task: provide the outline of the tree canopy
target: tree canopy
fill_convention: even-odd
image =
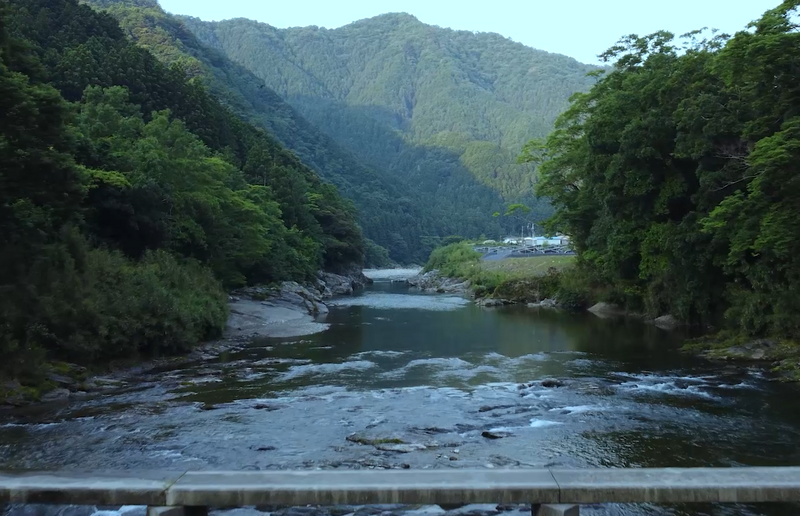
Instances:
[[[655,314],[671,313],[688,322],[716,324],[721,321],[754,335],[798,335],[800,302],[795,293],[800,285],[800,191],[798,185],[800,146],[800,34],[797,23],[798,0],[786,1],[734,36],[697,31],[677,39],[668,32],[626,37],[603,56],[615,65],[588,93],[578,93],[545,142],[533,142],[526,147],[525,160],[541,162],[538,193],[551,199],[556,209],[550,225],[571,235],[584,267],[598,284],[609,286],[609,298]]]

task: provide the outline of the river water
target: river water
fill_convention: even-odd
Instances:
[[[800,464],[800,388],[770,381],[759,369],[712,364],[678,352],[683,335],[634,321],[516,307],[485,310],[458,296],[421,294],[389,281],[391,274],[382,274],[373,286],[355,296],[334,300],[324,321],[331,327],[323,333],[296,339],[265,339],[225,354],[144,373],[130,380],[125,388],[96,397],[46,405],[0,417],[0,462],[5,468],[143,469],[454,468],[586,467],[771,466]],[[681,507],[603,506],[586,509],[588,514],[697,514]],[[703,506],[701,514],[797,514],[798,507]],[[391,452],[356,441],[399,439],[406,444]],[[488,430],[498,439],[483,437]]]

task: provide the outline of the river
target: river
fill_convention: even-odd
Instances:
[[[374,285],[352,297],[334,299],[325,320],[328,331],[299,339],[263,339],[221,356],[161,368],[138,375],[124,388],[96,397],[49,404],[0,416],[0,461],[5,468],[146,469],[467,468],[623,466],[627,467],[800,465],[800,388],[771,381],[760,369],[717,365],[678,352],[683,336],[636,321],[521,307],[481,308],[458,296],[421,294],[389,281],[393,275],[382,273]],[[691,514],[681,507],[601,506],[586,509],[586,514]],[[795,514],[798,507],[703,506],[703,514]],[[372,445],[361,443],[390,439],[404,442],[401,446]],[[11,514],[30,514],[30,508],[11,507]]]

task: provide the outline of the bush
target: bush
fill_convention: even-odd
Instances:
[[[594,297],[591,291],[591,283],[588,277],[580,267],[573,267],[563,271],[555,272],[557,289],[556,287],[555,297],[564,309],[576,311],[586,308]]]
[[[382,268],[391,266],[393,263],[389,256],[388,250],[369,239],[365,239],[364,246],[364,264],[365,268]]]
[[[587,307],[591,300],[604,300],[601,293],[594,287],[595,283],[589,268],[581,264],[561,270],[551,267],[545,275],[522,278],[516,277],[510,278],[507,273],[486,270],[480,266],[481,255],[474,251],[467,243],[457,243],[436,249],[432,252],[424,271],[438,270],[444,276],[459,278],[471,281],[476,297],[485,297],[489,296],[517,302],[536,302],[546,298],[556,298],[563,307],[570,310],[579,310]]]
[[[481,255],[475,251],[468,245],[464,243],[454,243],[436,249],[432,252],[424,269],[426,271],[439,270],[443,275],[457,277],[461,272],[465,273],[479,264]]]
[[[22,367],[24,374],[36,374],[37,366],[46,357],[88,363],[106,362],[114,359],[141,356],[154,356],[185,351],[202,341],[220,336],[227,318],[226,295],[209,270],[193,261],[182,261],[163,251],[149,252],[138,262],[129,261],[119,252],[91,248],[76,229],[63,230],[59,241],[47,247],[30,267],[26,278],[18,278],[20,288],[0,302],[0,315],[5,324],[0,327],[0,346],[6,359],[3,367]]]
[[[480,297],[490,294],[504,279],[502,275],[498,273],[482,269],[480,265],[481,255],[473,250],[470,245],[463,243],[455,243],[434,250],[431,255],[424,269],[425,271],[438,270],[442,275],[471,281],[474,288],[476,296]]]

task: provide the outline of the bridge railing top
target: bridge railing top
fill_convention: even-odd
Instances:
[[[266,504],[297,505],[380,504],[559,503],[584,504],[591,503],[800,502],[800,468],[582,469],[451,470],[264,471],[252,472],[125,472],[103,473],[49,472],[0,473],[0,502],[91,505],[221,506],[230,507]]]

